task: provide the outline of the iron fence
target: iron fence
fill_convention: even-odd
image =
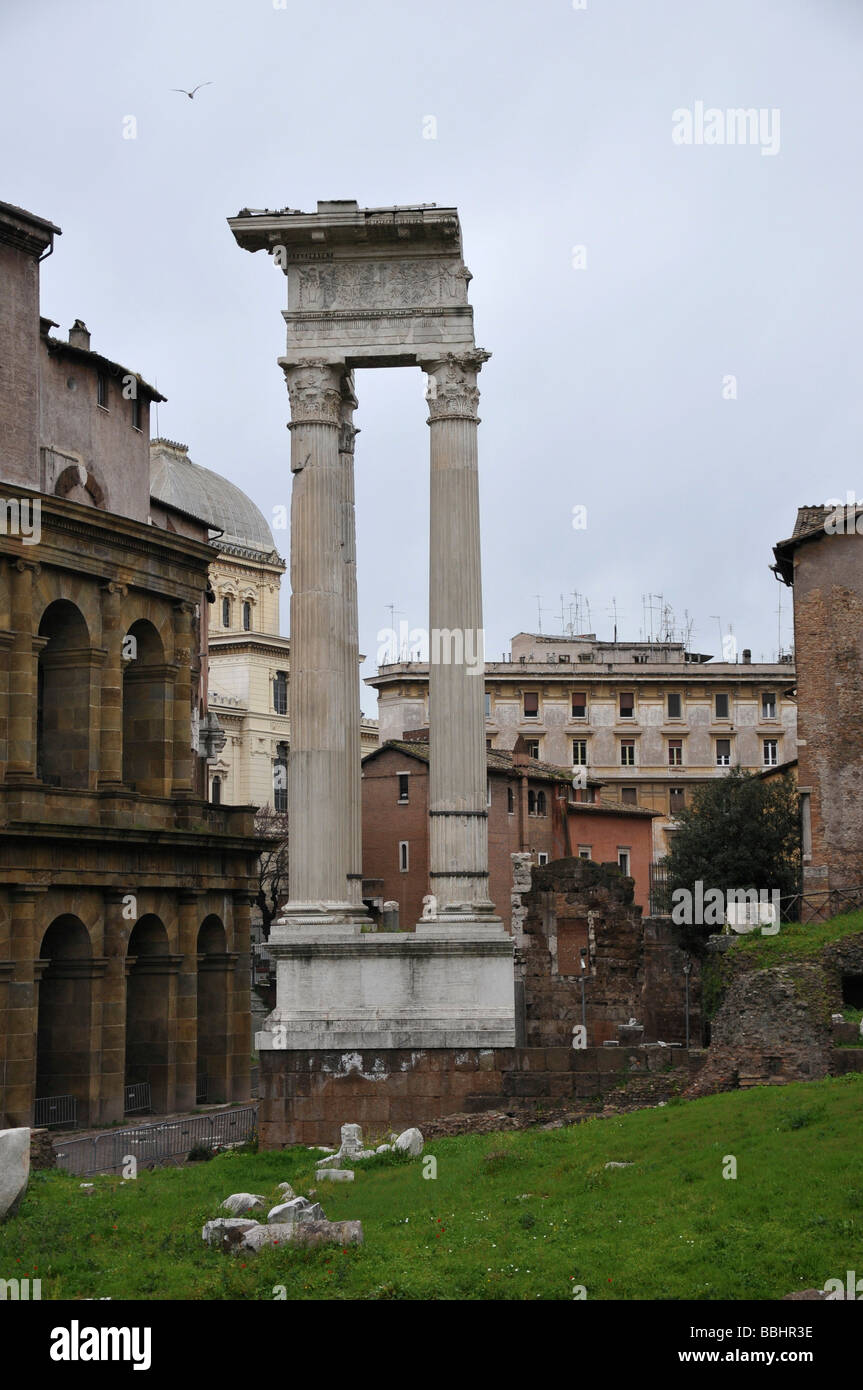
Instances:
[[[155,1165],[186,1156],[193,1149],[200,1146],[210,1148],[246,1142],[254,1134],[257,1123],[257,1105],[216,1114],[190,1117],[107,1132],[88,1138],[75,1139],[55,1144],[58,1169],[74,1174],[105,1173],[122,1170],[129,1158],[134,1156],[139,1166]]]
[[[845,912],[863,908],[863,885],[842,889],[835,889],[784,894],[780,898],[780,922],[788,924],[798,922],[803,924],[827,921]],[[671,896],[667,867],[663,862],[650,864],[649,883],[649,916],[668,916],[671,912]]]
[[[70,1095],[36,1099],[34,1105],[34,1128],[47,1128],[67,1126],[74,1128],[77,1122],[77,1097]]]
[[[149,1082],[143,1082],[124,1086],[124,1114],[145,1113],[151,1111],[152,1107],[151,1094],[151,1087]]]

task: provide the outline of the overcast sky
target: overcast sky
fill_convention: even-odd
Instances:
[[[769,573],[773,543],[790,534],[798,505],[862,492],[860,78],[863,10],[859,0],[652,0],[533,0],[313,0],[43,0],[1,0],[0,197],[58,223],[64,231],[42,273],[42,311],[67,330],[77,316],[88,322],[93,347],[156,382],[169,401],[159,409],[159,433],[189,444],[191,458],[240,484],[268,516],[289,501],[288,397],[276,358],[284,348],[285,279],[268,257],[239,250],[224,221],[245,206],[314,210],[318,198],[356,198],[361,207],[430,202],[459,208],[478,344],[494,354],[481,375],[480,463],[487,657],[496,660],[518,630],[542,630],[560,632],[561,596],[585,595],[594,631],[627,639],[642,635],[644,594],[663,595],[681,625],[688,610],[695,649],[719,653],[719,624],[757,659],[773,659],[779,642],[791,643],[791,595]],[[373,660],[392,605],[413,628],[427,625],[428,432],[420,371],[359,372],[357,491],[361,647]],[[763,108],[765,125],[751,144],[676,142],[699,101],[706,109]],[[207,82],[192,101],[169,90]],[[586,529],[573,529],[574,506],[587,507]],[[276,530],[276,543],[287,559],[288,533]]]

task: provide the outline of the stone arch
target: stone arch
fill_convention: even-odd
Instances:
[[[107,505],[105,491],[101,483],[83,463],[77,462],[69,465],[58,476],[54,489],[55,495],[80,504],[105,509]]]
[[[48,604],[41,617],[38,634],[44,641],[38,657],[36,734],[37,754],[37,774],[43,781],[68,787],[88,787],[90,771],[90,694],[92,654],[89,630],[81,610],[69,599],[59,598]]]
[[[131,624],[124,639],[123,704],[123,783],[146,795],[164,794],[167,774],[169,749],[168,722],[170,714],[163,641],[156,627],[149,619],[139,618]]]
[[[224,925],[218,915],[212,914],[205,918],[199,929],[197,943],[197,1096],[212,1104],[228,1101],[228,1071],[230,1044],[229,1009],[231,1000],[230,981],[232,959],[227,950],[227,937]]]
[[[90,1114],[91,1071],[96,1055],[92,1047],[91,1030],[94,965],[90,935],[80,918],[71,914],[61,914],[46,929],[41,942],[37,970],[39,981],[36,1063],[36,1099],[73,1095],[77,1101],[77,1123],[86,1126],[95,1117]]]
[[[127,1087],[146,1083],[150,1084],[152,1109],[161,1114],[168,1108],[173,1073],[173,1048],[171,1042],[171,979],[173,959],[169,954],[168,933],[160,918],[152,913],[139,918],[130,935],[127,951],[125,1081]]]

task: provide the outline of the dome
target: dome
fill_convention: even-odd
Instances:
[[[189,459],[186,445],[158,438],[151,442],[150,492],[153,498],[207,522],[213,529],[220,529],[225,533],[211,542],[220,550],[252,551],[262,558],[271,556],[277,551],[270,528],[261,511],[240,488],[215,472],[196,464]]]

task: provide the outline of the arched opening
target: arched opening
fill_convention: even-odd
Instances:
[[[167,735],[167,689],[163,666],[164,652],[160,637],[154,626],[146,620],[139,620],[129,629],[123,644],[124,671],[123,676],[123,783],[147,796],[165,794],[169,746]]]
[[[221,921],[215,914],[206,918],[200,927],[197,944],[197,1098],[199,1102],[222,1103],[228,1100],[228,1063],[230,1030],[228,1024],[228,974],[230,962],[226,952],[226,933]]]
[[[89,934],[80,919],[70,914],[64,914],[54,920],[45,932],[40,949],[40,973],[37,1036],[36,1101],[73,1096],[78,1105],[73,1116],[64,1104],[55,1107],[44,1107],[47,1113],[38,1115],[37,1123],[63,1122],[73,1118],[80,1126],[90,1123],[91,1024],[93,961]]]
[[[39,637],[48,641],[39,653],[37,691],[37,774],[41,781],[58,786],[86,788],[89,784],[90,762],[90,685],[91,663],[90,639],[86,623],[79,609],[68,600],[57,600],[46,608],[39,626]]]
[[[164,1112],[168,1105],[171,1053],[169,1032],[170,1010],[170,969],[167,932],[157,916],[151,914],[140,918],[131,933],[127,953],[127,985],[125,1083],[127,1090],[127,1110],[143,1109],[141,1086],[149,1086],[150,1107],[157,1112]],[[135,1088],[134,1103],[129,1105],[128,1088]]]
[[[222,781],[220,776],[217,775],[212,778],[211,791],[211,803],[215,805],[221,805],[221,799]]]
[[[546,793],[541,790],[537,792],[536,799],[536,814],[539,816],[545,816],[547,813]]]
[[[244,601],[242,607],[243,631],[250,631],[252,627],[252,604],[248,601]]]
[[[222,628],[229,629],[231,625],[231,598],[227,596],[222,597]]]

